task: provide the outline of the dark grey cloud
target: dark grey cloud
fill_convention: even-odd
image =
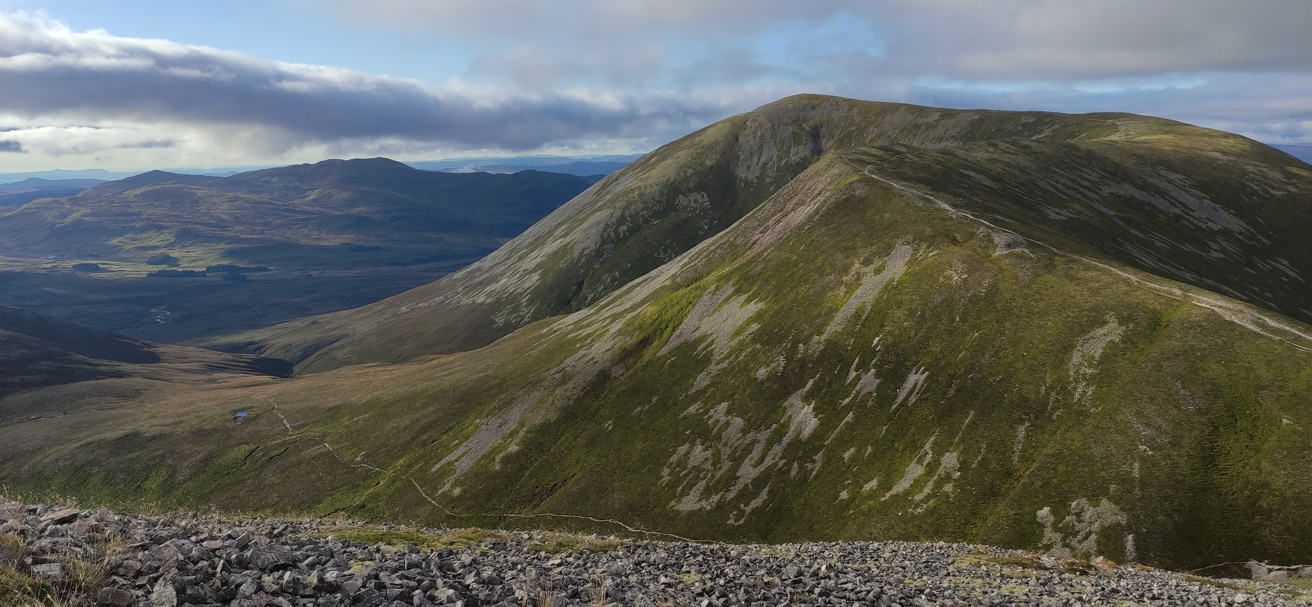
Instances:
[[[0,141],[0,152],[22,153],[24,151],[20,143],[15,141]]]
[[[13,16],[0,16],[0,111],[26,118],[62,116],[92,121],[257,125],[275,130],[291,142],[393,137],[416,141],[529,149],[555,141],[591,137],[631,137],[708,120],[723,114],[723,107],[670,97],[575,90],[567,92],[521,93],[479,88],[456,83],[443,86],[331,68],[272,62],[235,53],[162,41],[113,37],[102,32],[74,33],[54,24]]]

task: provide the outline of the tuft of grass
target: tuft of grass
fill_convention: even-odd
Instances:
[[[31,553],[27,541],[15,534],[0,533],[0,605],[18,607],[71,607],[94,604],[93,596],[104,586],[109,574],[111,560],[125,549],[127,544],[115,532],[98,535],[91,544],[91,552],[85,556],[65,554],[60,557],[64,572],[62,579],[50,582],[33,575],[25,560]],[[18,506],[19,511],[25,510],[21,499],[15,501],[6,491],[4,501]],[[68,500],[62,504],[76,507],[76,501]]]
[[[528,544],[527,549],[536,551],[554,554],[560,554],[570,552],[603,553],[613,551],[621,545],[620,541],[593,538],[591,537],[560,534],[547,534],[541,539]]]
[[[371,545],[380,543],[396,547],[413,546],[428,550],[434,550],[442,548],[467,549],[480,545],[486,537],[505,541],[506,535],[475,528],[460,529],[449,533],[438,534],[415,531],[400,531],[386,530],[370,526],[362,527],[339,527],[323,529],[318,535],[322,538],[332,534],[342,539]]]
[[[26,543],[19,537],[8,534],[0,534],[0,604],[25,607],[32,606],[42,606],[57,607],[64,604],[57,589],[47,582],[31,574],[23,562],[28,553]]]

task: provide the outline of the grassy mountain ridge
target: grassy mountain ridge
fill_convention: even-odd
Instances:
[[[1099,225],[1078,195],[1063,203],[1027,196],[962,198],[948,185],[914,182],[916,163],[888,157],[904,151],[856,146],[824,152],[740,217],[649,272],[607,291],[576,311],[531,322],[484,347],[402,364],[352,366],[286,380],[223,380],[196,391],[156,384],[119,411],[95,411],[92,394],[116,380],[85,381],[60,392],[27,394],[28,407],[70,407],[70,414],[25,427],[22,437],[0,428],[0,481],[17,486],[69,492],[100,500],[330,514],[459,525],[554,525],[615,531],[608,523],[546,516],[560,514],[619,521],[684,536],[738,541],[816,539],[960,539],[1188,568],[1253,558],[1292,563],[1311,559],[1312,457],[1312,328],[1301,321],[1136,268],[1116,244],[1064,250],[1084,233],[1066,225]],[[609,214],[587,206],[607,189],[627,183],[623,174],[602,182],[524,235],[568,252]],[[540,283],[517,271],[542,268],[515,245],[499,257],[512,266],[478,282],[476,264],[459,276],[469,293],[517,292],[527,302]],[[1118,115],[1117,121],[1181,130],[1224,162],[1249,162],[1253,157],[1226,147],[1245,140],[1163,121]],[[1040,162],[1006,144],[970,169],[993,182],[1013,164]],[[1187,207],[1174,214],[1188,237],[1225,238],[1237,230],[1213,227]],[[1140,232],[1163,229],[1144,203],[1117,216]],[[1124,124],[1084,123],[1111,146]],[[1084,224],[1045,223],[1045,208],[1079,216]],[[253,412],[250,422],[234,426],[229,413],[239,407]],[[918,162],[959,162],[952,148]],[[1089,140],[1073,130],[1048,143]],[[794,102],[827,108],[841,103],[808,98]],[[679,166],[678,146],[657,157]],[[645,159],[626,171],[660,172]]]
[[[362,362],[395,362],[480,347],[534,320],[579,310],[731,225],[828,151],[887,143],[935,150],[1001,139],[1022,139],[1047,142],[1120,135],[1116,120],[1141,119],[1125,115],[1074,116],[1039,112],[958,111],[801,94],[728,119],[654,151],[607,178],[484,260],[453,276],[362,308],[293,322],[286,325],[204,342],[215,347],[234,347],[298,362],[300,370],[314,372]]]

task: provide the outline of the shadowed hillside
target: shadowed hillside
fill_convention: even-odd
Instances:
[[[157,383],[117,411],[97,411],[89,394],[115,380],[83,381],[80,396],[53,390],[24,394],[24,407],[71,411],[0,435],[0,480],[100,500],[378,518],[460,526],[562,526],[615,532],[613,521],[688,537],[728,540],[915,539],[971,540],[1074,556],[1192,568],[1252,558],[1291,563],[1312,560],[1312,327],[1286,315],[1205,288],[1212,280],[1237,294],[1296,304],[1295,290],[1276,287],[1312,272],[1299,244],[1271,223],[1302,221],[1312,177],[1300,163],[1242,138],[1141,116],[954,112],[802,96],[734,118],[654,152],[568,204],[485,261],[413,293],[355,312],[368,329],[320,350],[324,366],[353,351],[406,364],[348,366],[277,382],[218,381],[201,391]],[[1203,272],[1234,253],[1223,242],[1258,260],[1235,277]],[[431,330],[458,322],[484,327],[483,348]],[[726,187],[713,197],[700,174],[727,168]],[[655,246],[680,234],[673,216],[697,228],[680,247]],[[325,335],[350,325],[345,313],[319,319]],[[1202,286],[1159,274],[1166,259]],[[251,421],[234,426],[230,411],[250,410]],[[378,335],[376,350],[350,348]]]
[[[106,378],[148,378],[163,381],[171,381],[190,374],[200,378],[217,374],[248,374],[287,376],[291,368],[283,361],[245,355],[227,355],[199,349],[154,344],[131,339],[108,331],[50,318],[15,308],[0,305],[0,398],[47,387]],[[18,412],[3,406],[0,410],[0,419],[11,420]]]

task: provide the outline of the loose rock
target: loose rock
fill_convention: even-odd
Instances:
[[[11,513],[5,529],[25,540],[28,572],[54,581],[67,577],[71,560],[104,563],[107,587],[89,590],[85,602],[114,607],[355,607],[657,607],[773,607],[792,604],[819,607],[885,607],[893,605],[1091,605],[1114,604],[1211,605],[1312,605],[1312,598],[1295,587],[1249,580],[1215,580],[1144,568],[1057,560],[989,547],[945,543],[857,542],[768,545],[734,545],[656,542],[524,532],[455,532],[327,522],[184,515],[160,517],[113,514],[106,510],[52,509],[39,516],[39,509],[0,501],[0,512]],[[352,541],[343,537],[425,538],[426,547]],[[110,544],[118,551],[104,554]]]

